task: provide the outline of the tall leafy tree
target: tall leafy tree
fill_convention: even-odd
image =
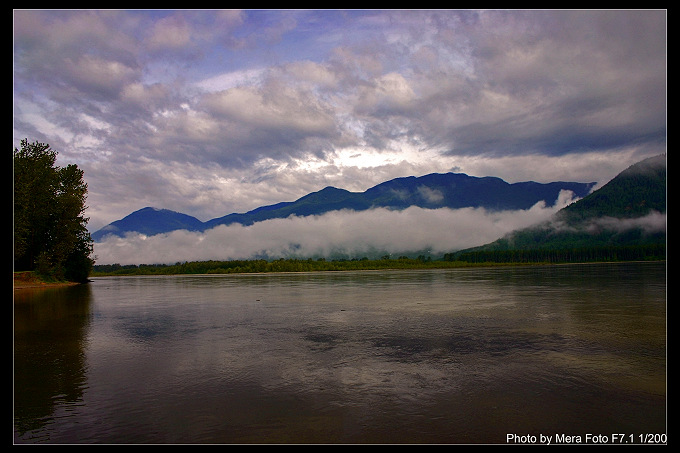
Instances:
[[[48,144],[36,142],[30,143],[25,138],[21,143],[21,149],[14,148],[13,160],[14,172],[14,264],[15,270],[34,270],[58,279],[81,282],[86,281],[94,263],[92,257],[92,240],[86,227],[89,219],[84,216],[87,186],[83,179],[83,171],[73,164],[61,168],[55,165],[57,154]]]

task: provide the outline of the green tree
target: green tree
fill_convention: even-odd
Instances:
[[[73,164],[60,168],[55,165],[57,154],[49,145],[37,142],[30,143],[25,138],[21,143],[21,149],[14,148],[13,160],[14,176],[14,270],[33,270],[50,277],[80,282],[86,281],[94,263],[92,257],[92,240],[86,227],[89,219],[84,216],[87,185],[83,180],[83,171]]]

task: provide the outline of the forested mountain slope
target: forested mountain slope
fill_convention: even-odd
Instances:
[[[489,244],[448,254],[447,259],[502,261],[512,256],[523,259],[529,256],[540,258],[541,254],[534,251],[561,251],[568,254],[581,253],[585,255],[595,253],[596,249],[603,253],[623,253],[637,248],[641,259],[645,257],[659,259],[661,254],[665,255],[666,238],[667,182],[667,170],[666,155],[660,155],[640,162],[623,171],[604,186],[586,197],[562,209],[548,221],[532,227],[513,232]],[[558,256],[554,252],[544,256]]]

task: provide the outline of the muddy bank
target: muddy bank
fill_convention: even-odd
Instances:
[[[42,280],[35,276],[33,272],[14,272],[13,277],[13,286],[14,290],[17,290],[31,288],[45,288],[67,286],[71,286],[79,284],[74,282],[47,282]]]

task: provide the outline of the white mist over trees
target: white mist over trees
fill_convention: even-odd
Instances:
[[[527,210],[505,211],[491,211],[480,208],[448,209],[427,209],[412,207],[399,211],[380,208],[366,211],[334,211],[323,215],[266,220],[250,226],[235,224],[217,227],[200,234],[183,230],[152,236],[130,234],[123,238],[109,237],[94,245],[98,264],[169,264],[184,261],[247,259],[263,256],[274,258],[301,257],[327,257],[340,254],[353,258],[360,258],[372,252],[398,254],[428,250],[433,254],[441,254],[483,244],[496,239],[511,231],[544,221],[560,209],[574,201],[571,192],[563,191],[554,206],[547,207],[542,201]]]

